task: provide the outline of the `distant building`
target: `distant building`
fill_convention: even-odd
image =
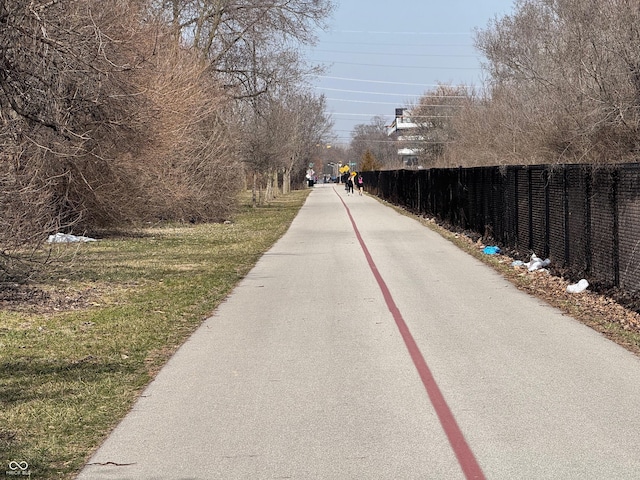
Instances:
[[[395,117],[391,125],[387,126],[387,135],[398,143],[398,156],[401,165],[408,168],[420,168],[419,163],[419,156],[423,149],[415,146],[415,143],[424,140],[422,136],[418,134],[421,125],[412,120],[409,110],[405,108],[396,108],[395,113]]]

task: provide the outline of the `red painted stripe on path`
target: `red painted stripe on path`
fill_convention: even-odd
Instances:
[[[334,190],[340,199],[349,217],[358,240],[373,274],[380,288],[388,308],[392,315],[429,397],[464,474],[467,479],[484,480],[485,477],[473,453],[467,443],[462,432],[455,419],[427,364],[401,314],[387,286],[370,254],[347,205],[344,200],[334,188]]]

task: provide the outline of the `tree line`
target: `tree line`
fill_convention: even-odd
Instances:
[[[579,163],[602,164],[636,162],[640,150],[640,3],[632,0],[517,0],[511,14],[492,20],[484,29],[476,30],[475,45],[485,58],[483,66],[486,79],[483,85],[475,88],[443,84],[427,92],[413,105],[408,105],[413,119],[422,125],[419,133],[402,145],[420,151],[420,165],[427,167],[444,167],[521,164],[572,164]],[[384,129],[378,126],[371,135],[363,135],[362,127],[352,132],[355,139],[370,141],[367,148],[387,168],[398,168],[397,157],[393,152],[375,152],[376,145],[383,145]],[[374,118],[369,127],[378,125]]]
[[[247,185],[247,174],[260,199],[301,181],[316,144],[323,142],[331,127],[322,96],[316,96],[305,86],[304,77],[315,69],[299,54],[301,45],[313,43],[316,29],[323,26],[334,6],[329,0],[45,0],[3,0],[0,9],[0,282],[26,280],[32,270],[30,262],[49,234],[61,231],[85,234],[118,229],[160,221],[225,221],[236,208],[238,192]]]

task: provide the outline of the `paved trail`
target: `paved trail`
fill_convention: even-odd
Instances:
[[[337,186],[317,185],[287,233],[263,258],[227,299],[166,365],[129,414],[84,468],[78,479],[394,479],[640,479],[640,360],[581,324],[514,288],[496,273],[423,226],[368,197],[348,196]]]

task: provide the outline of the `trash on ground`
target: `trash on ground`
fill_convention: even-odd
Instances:
[[[485,246],[482,252],[488,255],[494,255],[500,253],[500,248],[497,246]]]
[[[48,239],[48,243],[68,243],[89,242],[93,242],[98,240],[88,237],[82,236],[78,236],[70,234],[57,233],[54,235],[49,235]]]
[[[532,272],[547,267],[551,263],[549,258],[543,260],[534,254],[532,254],[530,262],[523,264],[528,267],[528,271]]]
[[[516,260],[511,263],[511,267],[526,267],[529,272],[539,271],[540,272],[548,272],[545,267],[549,266],[551,262],[548,258],[543,260],[534,253],[531,256],[530,261],[526,263],[520,260]],[[566,291],[569,293],[580,293],[584,291],[588,288],[589,284],[586,279],[582,279],[578,282],[567,286]]]
[[[529,272],[538,271],[546,271],[546,267],[550,265],[551,262],[548,258],[544,260],[536,256],[535,252],[531,257],[530,261],[526,263],[520,260],[516,260],[511,263],[511,267],[526,267]]]
[[[588,281],[585,279],[581,279],[580,281],[574,284],[568,285],[566,289],[568,293],[580,293],[586,290],[589,285]]]

